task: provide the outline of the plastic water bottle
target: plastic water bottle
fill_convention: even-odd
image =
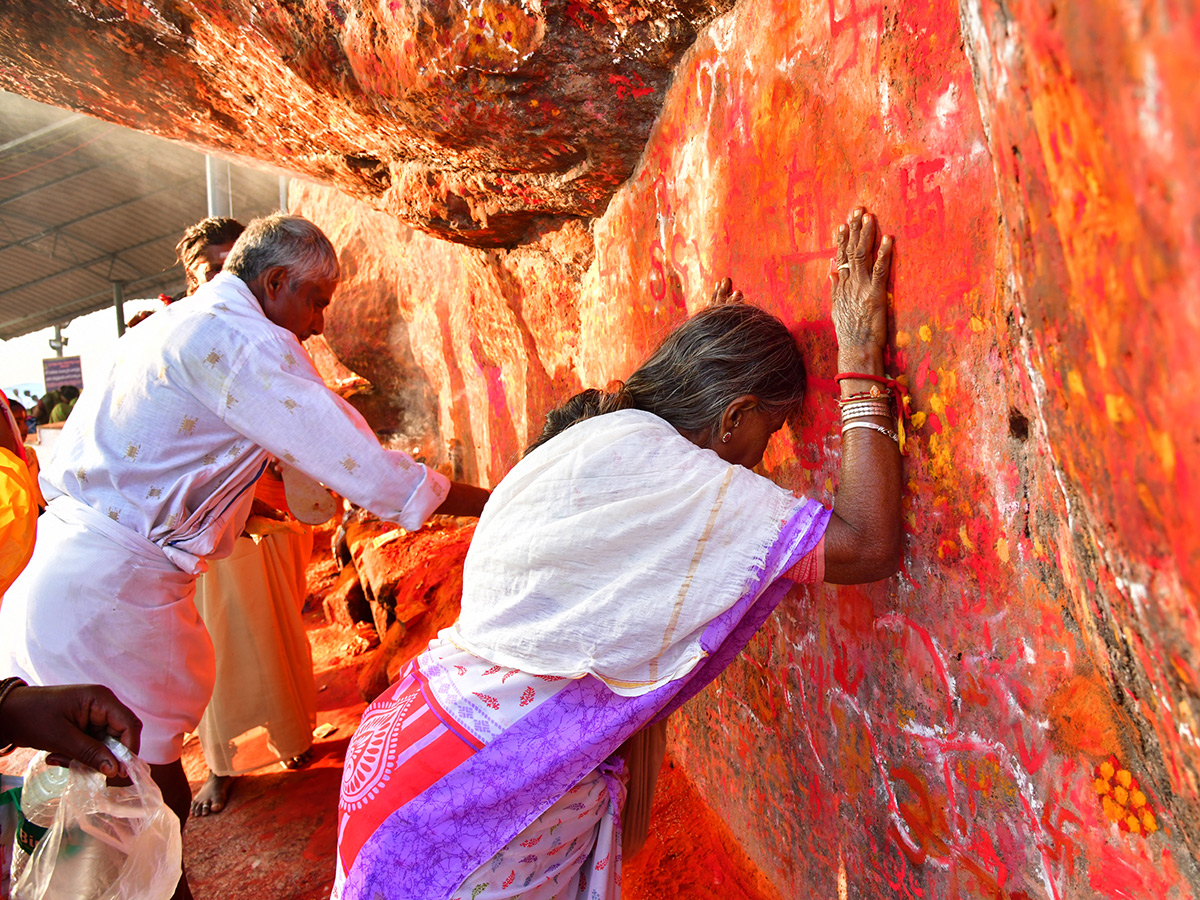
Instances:
[[[28,865],[35,848],[53,824],[71,773],[67,768],[47,765],[43,753],[30,764],[21,795],[21,819],[13,851],[12,874],[12,900],[23,900],[26,888],[30,888],[44,900],[89,900],[103,895],[120,874],[123,855],[81,828],[78,823],[68,823],[59,837],[57,851],[52,867],[43,870],[36,885],[27,885],[18,893],[18,880]]]
[[[66,829],[62,837],[52,874],[44,889],[44,900],[89,900],[105,895],[119,876],[124,856],[79,827],[75,826]]]
[[[11,869],[11,878],[14,885],[27,864],[34,849],[53,821],[69,776],[68,768],[47,765],[44,753],[38,755],[29,765],[22,788],[20,808],[21,816],[14,846]]]

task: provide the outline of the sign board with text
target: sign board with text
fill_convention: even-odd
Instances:
[[[67,385],[73,385],[82,390],[83,386],[81,356],[43,359],[43,367],[45,386],[47,392],[53,391]]]

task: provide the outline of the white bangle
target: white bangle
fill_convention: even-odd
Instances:
[[[888,437],[895,443],[899,444],[899,437],[897,433],[885,427],[873,422],[861,421],[856,420],[846,423],[842,426],[841,433],[844,435],[849,430],[857,428],[862,428],[874,430]]]
[[[860,403],[841,407],[841,417],[843,421],[864,416],[874,415],[892,418],[892,412],[890,404],[878,403]]]

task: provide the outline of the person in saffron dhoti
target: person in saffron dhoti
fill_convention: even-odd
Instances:
[[[196,605],[213,642],[216,659],[216,678],[211,698],[197,730],[210,775],[192,801],[191,813],[200,817],[223,809],[236,776],[278,762],[293,770],[309,762],[316,711],[316,689],[313,678],[312,655],[301,612],[306,595],[306,569],[313,547],[312,528],[291,517],[281,477],[272,463],[256,485],[253,512],[229,557],[214,561],[197,582]]]
[[[365,712],[349,747],[340,794],[334,898],[341,900],[497,900],[609,900],[618,896],[622,857],[633,853],[646,832],[648,799],[663,754],[665,718],[727,666],[795,582],[859,583],[890,577],[899,565],[901,464],[889,381],[883,376],[891,238],[875,249],[876,221],[857,208],[837,233],[832,315],[838,339],[843,426],[840,484],[833,509],[795,495],[754,472],[770,439],[800,408],[806,378],[799,348],[781,320],[742,301],[723,280],[711,305],[680,326],[618,390],[584,392],[549,417],[547,432],[495,488],[464,562],[462,612]]]
[[[324,384],[300,342],[323,331],[325,311],[341,277],[337,253],[320,229],[300,217],[277,215],[253,221],[235,244],[221,272],[188,299],[156,313],[120,338],[111,369],[82,394],[41,477],[47,501],[32,559],[0,604],[0,674],[43,685],[79,682],[105,684],[144,722],[140,748],[166,801],[184,823],[189,813],[190,789],[179,758],[184,734],[195,729],[211,694],[214,675],[213,649],[192,600],[196,577],[211,559],[229,554],[249,515],[255,484],[271,456],[388,520],[415,530],[434,512],[477,516],[489,494],[481,488],[454,483],[404,454],[384,449],[361,416]],[[182,877],[176,897],[192,896]]]

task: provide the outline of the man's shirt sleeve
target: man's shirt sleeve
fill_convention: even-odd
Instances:
[[[325,385],[300,343],[281,340],[260,342],[250,349],[232,370],[223,404],[223,418],[227,424],[281,460],[317,480],[344,497],[384,518],[411,530],[418,528],[447,496],[450,482],[446,477],[400,452],[384,449],[361,415]]]

